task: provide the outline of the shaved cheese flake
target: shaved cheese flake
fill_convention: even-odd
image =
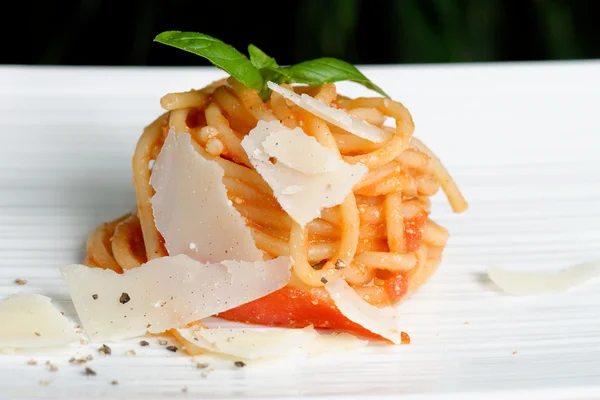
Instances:
[[[262,144],[265,153],[281,162],[291,168],[307,174],[315,174],[334,171],[338,169],[342,161],[337,153],[324,147],[313,137],[308,135],[300,128],[295,128],[291,130],[280,124],[278,125],[283,129],[273,129],[269,136],[266,137]],[[270,124],[269,127],[277,127],[277,122],[274,124]]]
[[[319,336],[312,327],[301,329],[264,330],[250,329],[231,329],[221,328],[207,329],[203,328],[197,329],[179,329],[178,333],[186,342],[186,346],[193,345],[192,351],[197,352],[202,350],[252,360],[263,358],[268,358],[288,355],[299,348],[305,345]]]
[[[191,341],[195,339],[191,335],[183,336],[181,332],[185,333],[192,329],[188,328],[180,330],[176,329],[172,329],[168,331],[170,335],[172,335],[175,340],[181,345],[183,351],[185,351],[188,355],[193,356],[197,356],[206,354],[206,350],[196,345]]]
[[[203,157],[193,148],[190,134],[170,131],[154,165],[150,182],[157,193],[151,198],[156,227],[165,240],[165,245],[170,255],[185,254],[200,262],[218,262],[226,260],[262,261],[262,252],[256,247],[250,230],[246,225],[244,219],[229,201],[223,181],[224,171],[216,162]]]
[[[396,344],[401,342],[400,332],[397,321],[397,316],[395,310],[391,307],[387,307],[379,308],[368,303],[361,297],[342,279],[335,279],[328,282],[325,286],[333,301],[336,306],[344,316],[368,330],[387,339]]]
[[[290,278],[291,257],[281,257],[265,262],[247,262],[225,261],[215,264],[203,264],[184,255],[154,259],[135,269],[125,270],[123,274],[118,274],[113,271],[87,267],[82,265],[71,265],[60,268],[79,316],[85,329],[92,340],[114,340],[138,336],[147,333],[161,333],[236,307],[274,292],[287,284]]]
[[[259,121],[257,125],[242,141],[242,146],[248,155],[252,164],[273,190],[274,195],[283,209],[297,222],[303,226],[312,220],[319,217],[322,209],[340,205],[351,191],[353,186],[361,179],[369,169],[361,164],[351,165],[340,159],[338,155],[332,155],[331,165],[336,165],[334,171],[315,174],[308,174],[284,164],[277,159],[274,163],[269,161],[269,157],[262,146],[274,132],[291,132],[278,121]],[[306,155],[305,149],[301,147],[294,147],[290,150]],[[296,165],[301,162],[301,158],[294,158],[294,162],[287,163]]]
[[[19,293],[0,301],[0,319],[2,326],[0,330],[0,349],[37,348],[60,347],[80,340],[73,326],[51,303],[51,299],[43,295]]]
[[[272,82],[266,83],[270,89],[278,93],[288,100],[316,116],[357,136],[370,141],[379,143],[384,141],[386,136],[383,130],[360,119],[347,113],[340,109],[335,109],[324,104],[306,94],[299,95]]]
[[[518,296],[564,292],[571,288],[584,283],[589,280],[600,275],[600,261],[595,261],[575,265],[556,272],[540,272],[509,270],[497,267],[488,267],[487,272],[490,279],[501,289],[509,294]]]
[[[322,334],[317,337],[305,345],[302,350],[310,357],[313,357],[328,354],[342,353],[364,347],[368,344],[368,340],[362,340],[348,333],[333,333],[329,334]]]

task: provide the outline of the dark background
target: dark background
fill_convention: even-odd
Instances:
[[[4,10],[2,21],[5,43],[0,62],[8,64],[99,65],[206,65],[206,61],[196,56],[151,42],[155,35],[165,30],[192,30],[212,35],[244,51],[249,43],[254,43],[276,58],[280,64],[288,64],[321,56],[334,56],[359,64],[465,62],[600,58],[600,0],[292,0],[288,1],[174,0],[34,0],[27,2],[23,1]]]

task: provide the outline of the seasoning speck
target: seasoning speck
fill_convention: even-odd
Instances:
[[[118,383],[118,381],[116,380],[112,380],[111,383],[113,385],[117,385]]]
[[[466,321],[465,320],[464,325],[469,325],[469,323],[470,322]]]
[[[324,276],[323,278],[322,276],[321,281],[323,284],[327,284],[328,282],[328,281]]]
[[[513,355],[517,355],[518,354],[518,350],[517,352],[516,350],[512,352]]]
[[[88,367],[86,367],[83,372],[84,375],[89,376],[96,376],[97,374],[94,370]]]
[[[35,336],[39,337],[42,335],[38,332],[34,332]]]
[[[346,267],[346,263],[343,260],[339,259],[335,262],[335,269],[339,269],[338,270],[342,269]]]
[[[207,363],[197,363],[196,366],[196,368],[200,369],[204,369],[208,367],[210,365]]]
[[[168,341],[164,339],[159,339],[161,340],[158,340],[159,345],[167,345],[168,343]]]
[[[129,302],[130,300],[130,296],[126,293],[123,292],[121,295],[119,300],[121,304],[125,304]]]
[[[18,285],[26,285],[28,282],[28,280],[20,278],[16,278],[14,282]]]
[[[144,340],[143,340],[139,342],[140,346],[145,347],[145,346],[149,346],[149,342],[148,342]]]
[[[247,366],[245,365],[247,364],[242,361],[235,361],[234,364],[236,367],[241,368]]]
[[[187,393],[188,392],[188,388],[186,387],[184,387],[181,389],[182,393]]]
[[[82,338],[80,338],[80,344],[83,345],[87,345],[88,343],[88,341]]]
[[[105,355],[111,355],[112,353],[112,352],[111,348],[104,344],[98,349],[98,351],[99,353]]]
[[[50,364],[49,369],[51,372],[55,372],[58,371],[58,367],[56,365],[52,364]]]
[[[169,351],[173,352],[177,352],[178,348],[175,346],[170,345],[172,346],[168,346],[165,348]]]
[[[95,301],[96,300],[98,299],[98,294],[93,294],[92,297]]]
[[[38,364],[36,360],[34,360],[32,359],[28,361],[27,364],[28,365],[29,365],[33,366]]]
[[[85,358],[86,361],[91,361],[93,360],[93,356],[90,354],[91,355],[87,355]]]
[[[128,350],[125,355],[128,356],[136,356],[136,352],[132,349],[130,350]]]

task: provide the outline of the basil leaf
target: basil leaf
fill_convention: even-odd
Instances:
[[[248,45],[248,51],[250,58],[251,63],[260,70],[260,69],[268,67],[277,68],[279,67],[275,59],[269,56],[253,44]]]
[[[290,83],[302,83],[317,86],[327,83],[331,83],[348,80],[353,81],[379,93],[385,97],[389,97],[381,88],[373,83],[354,66],[344,61],[338,59],[325,57],[303,62],[286,68],[281,68],[291,75]]]
[[[279,84],[291,82],[292,77],[290,73],[285,70],[286,69],[275,67],[265,67],[260,70],[263,77],[265,84],[263,88],[259,94],[263,101],[267,101],[271,94],[271,90],[267,87],[266,82],[271,81]]]
[[[217,39],[201,33],[174,31],[168,31],[157,35],[154,41],[181,49],[195,54],[205,58],[218,67],[222,69],[238,80],[247,87],[259,91],[266,85],[259,70],[245,56],[234,48]]]
[[[286,68],[282,68],[264,67],[260,71],[264,78],[265,82],[270,81],[280,84],[285,83],[289,83],[293,82],[293,76]]]

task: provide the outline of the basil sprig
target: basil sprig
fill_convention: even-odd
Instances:
[[[252,44],[248,45],[248,52],[250,57],[250,61],[257,69],[268,68],[279,68],[279,66],[275,60],[275,59],[269,56],[259,48]]]
[[[353,81],[379,93],[385,97],[389,97],[381,88],[372,82],[353,65],[341,60],[327,57],[306,61],[287,67],[280,67],[275,60],[257,47],[251,44],[247,48],[251,60],[232,47],[219,40],[204,34],[191,32],[167,31],[156,36],[155,41],[193,53],[206,59],[216,66],[224,70],[247,87],[258,91],[263,99],[267,99],[271,93],[266,84],[269,80],[278,83],[297,83],[315,86],[342,81]]]
[[[258,69],[241,53],[234,48],[217,39],[210,36],[199,33],[174,31],[167,31],[156,36],[155,41],[175,47],[195,54],[205,58],[237,79],[243,84],[249,88],[260,91],[265,84],[262,76]]]
[[[303,83],[315,86],[321,85],[325,83],[331,83],[339,81],[353,81],[362,85],[386,97],[389,97],[381,88],[372,82],[365,76],[353,65],[344,61],[334,58],[326,57],[302,62],[291,66],[286,69],[291,76],[289,83]]]

